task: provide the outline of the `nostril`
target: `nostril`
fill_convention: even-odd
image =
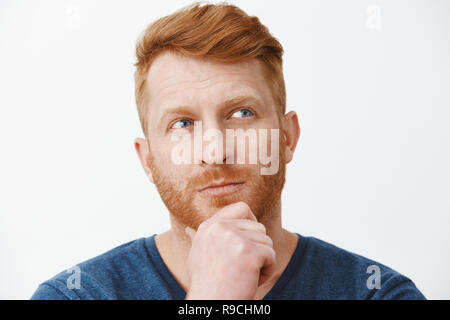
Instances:
[[[203,151],[203,156],[202,154],[201,160],[202,164],[211,164],[209,165],[216,164],[224,164],[226,163],[227,155],[223,156],[223,152],[220,150],[216,148],[210,148],[208,149]]]
[[[208,159],[203,158],[205,159],[202,160],[202,165],[213,165],[226,164],[226,158],[222,159],[222,162],[221,162],[213,157],[212,157]]]

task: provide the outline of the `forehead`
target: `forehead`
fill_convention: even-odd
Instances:
[[[272,105],[273,101],[269,86],[265,77],[262,63],[256,59],[235,63],[219,63],[207,59],[186,57],[170,52],[164,52],[155,59],[147,75],[146,85],[148,113],[157,113],[162,112],[165,106],[179,104],[197,107],[206,105],[212,107],[236,96],[250,95],[260,100],[267,105]]]

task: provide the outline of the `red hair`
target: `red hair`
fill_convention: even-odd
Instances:
[[[172,14],[161,18],[149,25],[140,37],[136,46],[135,94],[139,117],[144,133],[147,137],[147,127],[144,89],[147,75],[151,64],[159,53],[166,50],[173,51],[187,57],[197,57],[208,58],[218,62],[230,63],[243,61],[256,58],[262,61],[266,78],[269,84],[275,102],[281,115],[285,113],[286,96],[282,65],[283,48],[277,39],[273,37],[265,26],[255,17],[248,15],[238,7],[224,3],[218,4],[207,4],[195,3]]]

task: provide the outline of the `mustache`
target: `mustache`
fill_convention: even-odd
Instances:
[[[243,168],[234,168],[222,166],[213,169],[209,169],[196,176],[189,179],[187,185],[187,189],[192,190],[196,190],[200,188],[204,187],[216,181],[220,180],[235,181],[235,182],[242,181],[247,181],[255,178],[249,169]]]

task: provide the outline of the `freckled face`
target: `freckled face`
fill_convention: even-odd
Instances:
[[[170,212],[179,223],[196,229],[200,223],[212,216],[219,208],[237,201],[246,201],[259,221],[270,218],[268,215],[279,198],[285,181],[284,137],[280,132],[279,147],[279,171],[273,175],[260,175],[261,164],[248,164],[248,146],[245,157],[245,164],[215,164],[204,159],[200,164],[174,164],[171,160],[171,152],[179,142],[172,141],[171,136],[178,130],[185,130],[193,135],[194,129],[194,121],[201,121],[203,132],[211,128],[221,131],[226,136],[226,129],[255,129],[280,129],[280,122],[272,94],[263,73],[263,67],[258,60],[229,64],[218,63],[203,59],[189,58],[166,52],[157,57],[150,68],[147,78],[145,92],[147,104],[148,137],[150,148],[149,160],[154,182],[163,200]],[[222,188],[203,189],[214,182],[223,180],[235,183]],[[224,161],[232,152],[225,144],[219,146],[223,149]],[[237,155],[236,142],[233,152]],[[203,148],[207,147],[208,143],[203,142]],[[270,144],[266,147],[270,150]]]

